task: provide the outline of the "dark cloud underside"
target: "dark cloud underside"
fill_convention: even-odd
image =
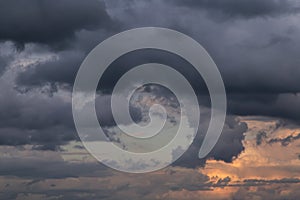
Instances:
[[[51,44],[52,43],[71,39],[74,35],[75,32],[84,29],[91,30],[101,28],[108,28],[112,26],[111,20],[105,9],[105,6],[103,2],[96,0],[88,0],[84,1],[80,0],[62,0],[58,1],[46,0],[12,0],[8,1],[0,1],[0,40],[11,40],[20,43],[34,42]]]
[[[197,0],[199,1],[187,0],[185,1],[175,0],[176,4],[183,6],[187,6],[191,8],[198,8],[204,10],[208,12],[216,12],[224,16],[232,18],[238,17],[245,18],[262,17],[271,16],[275,17],[279,15],[295,13],[300,11],[298,5],[292,1],[284,0],[238,0],[240,1],[233,0],[229,0],[225,1],[221,0]],[[169,2],[174,2],[173,0]]]
[[[236,120],[236,116],[246,116],[253,115],[277,117],[281,119],[300,122],[300,75],[300,67],[299,50],[300,46],[299,7],[296,1],[274,0],[179,0],[172,1],[138,0],[125,1],[121,0],[105,1],[93,0],[1,0],[0,5],[0,43],[1,47],[11,41],[21,48],[10,55],[5,51],[0,51],[0,145],[21,148],[29,144],[30,152],[43,152],[43,156],[65,150],[61,146],[78,139],[72,118],[71,101],[71,91],[75,77],[81,63],[89,51],[106,38],[123,30],[139,27],[152,26],[171,28],[182,32],[192,37],[204,46],[215,61],[223,78],[228,96],[228,114],[224,129],[219,141],[207,158],[199,161],[198,153],[210,119],[209,114],[201,115],[201,126],[196,139],[189,149],[172,167],[191,170],[207,164],[207,159],[222,161],[227,163],[234,162],[245,149],[245,133],[248,129],[247,124]],[[203,80],[185,60],[164,52],[147,50],[143,52],[137,51],[119,58],[105,73],[106,77],[102,79],[104,87],[96,101],[97,114],[101,113],[104,117],[99,121],[107,128],[115,125],[110,108],[110,93],[113,85],[123,73],[136,65],[151,62],[156,62],[170,65],[185,75],[197,92],[201,104],[206,110],[210,103]],[[31,179],[63,179],[67,177],[94,176],[104,177],[111,174],[95,163],[70,163],[63,160],[55,160],[51,157],[45,159],[39,154],[33,158],[0,158],[0,176],[12,176]],[[154,177],[151,183],[154,191],[207,190],[207,177],[201,174],[195,177],[195,172],[185,175],[182,182],[163,188],[156,187],[162,183],[170,184],[179,173],[171,170],[168,179]],[[255,143],[260,147],[266,142],[272,145],[278,143],[284,146],[288,146],[300,138],[297,134],[268,140],[266,133],[260,132],[255,135]],[[299,183],[299,179],[285,179],[271,180],[249,179],[242,183],[249,186],[278,183]],[[221,187],[232,184],[230,177],[223,177],[217,181],[216,185]],[[147,188],[133,193],[143,197],[149,194],[148,179],[143,179]],[[99,191],[98,195],[104,199],[114,199],[108,191]],[[140,110],[136,109],[131,112],[136,121],[142,120]],[[115,190],[125,191],[136,186],[125,183]],[[71,199],[76,198],[71,192],[60,190],[61,194]],[[239,199],[248,192],[242,188],[235,196]],[[18,194],[4,195],[0,198],[15,199]],[[49,196],[55,196],[55,192],[49,191]],[[37,48],[30,49],[31,44]],[[37,56],[43,58],[35,60]],[[121,195],[115,198],[125,197]]]

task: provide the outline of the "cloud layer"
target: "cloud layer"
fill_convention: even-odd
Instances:
[[[300,87],[299,52],[300,46],[299,3],[292,0],[254,0],[226,1],[218,0],[178,1],[132,0],[128,1],[68,0],[55,1],[47,0],[12,0],[0,2],[0,146],[1,151],[0,182],[0,199],[123,199],[199,199],[199,195],[205,199],[296,199],[299,195],[299,142],[300,102],[299,95]],[[71,91],[75,77],[81,63],[89,52],[104,39],[123,30],[145,26],[155,26],[169,28],[180,31],[192,37],[204,46],[216,63],[223,78],[228,96],[228,114],[223,132],[219,141],[208,157],[202,160],[198,160],[198,152],[206,132],[210,117],[210,102],[205,84],[201,76],[196,74],[192,66],[183,59],[169,53],[151,50],[137,51],[125,55],[116,60],[105,73],[106,77],[101,79],[96,101],[97,114],[102,113],[100,123],[115,134],[115,124],[110,108],[110,93],[115,83],[123,74],[134,66],[150,62],[157,62],[172,66],[186,76],[197,93],[202,112],[199,133],[189,150],[169,168],[150,174],[135,176],[112,171],[98,163],[87,153],[78,141],[72,118],[71,105]],[[160,88],[154,88],[143,90],[151,100],[166,103],[171,95]],[[135,121],[139,123],[147,121],[148,112],[140,107],[131,106],[131,113]],[[172,108],[176,110],[178,105],[172,104]],[[176,123],[176,120],[169,118],[170,122]]]

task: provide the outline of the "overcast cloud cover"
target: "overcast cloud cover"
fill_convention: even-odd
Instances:
[[[188,0],[184,1],[178,0],[113,0],[109,1],[91,0],[2,0],[0,4],[0,144],[1,151],[0,183],[4,182],[0,199],[17,199],[27,192],[9,188],[8,181],[39,180],[32,190],[28,198],[45,199],[57,196],[61,199],[120,199],[124,194],[133,199],[175,198],[174,191],[182,192],[178,196],[187,191],[199,191],[230,184],[230,178],[223,177],[213,182],[208,175],[196,169],[205,167],[208,161],[232,163],[247,151],[246,147],[252,139],[257,146],[270,145],[290,146],[299,139],[298,128],[300,121],[300,60],[299,56],[300,42],[300,3],[295,0]],[[105,118],[99,120],[109,129],[115,126],[109,107],[110,93],[115,82],[122,74],[136,65],[154,61],[170,65],[179,70],[190,80],[197,93],[202,109],[199,134],[190,149],[171,168],[162,171],[164,181],[153,174],[137,177],[136,185],[146,177],[150,178],[148,189],[135,187],[133,177],[113,172],[95,161],[87,155],[78,141],[72,117],[71,102],[71,91],[76,74],[83,59],[95,46],[108,37],[128,29],[147,26],[155,26],[169,28],[186,33],[204,46],[216,63],[222,75],[228,96],[228,113],[224,130],[219,141],[207,158],[199,160],[197,155],[210,119],[209,104],[206,87],[201,77],[196,75],[190,65],[170,54],[150,50],[133,52],[118,59],[106,73],[106,78],[102,80],[105,88],[98,88],[97,112],[105,112]],[[45,186],[39,181],[49,179],[62,179],[66,183],[70,182],[69,177],[98,177],[112,187],[116,186],[121,188],[97,192],[95,188],[91,189],[95,195],[80,198],[79,196],[86,180],[79,180],[75,192],[68,188],[60,189],[61,194],[45,190]],[[240,117],[258,117],[258,122],[267,119],[278,120],[273,132],[280,130],[284,127],[285,131],[296,130],[296,134],[274,135],[261,132],[250,139],[245,133],[249,130],[249,123]],[[297,188],[299,181],[279,178],[263,180],[258,179],[240,182],[249,186],[267,185],[271,181],[293,184],[290,188]],[[272,193],[272,188],[262,188],[250,194],[249,199],[257,194],[263,198],[282,199]],[[149,91],[157,99],[169,96],[158,88]],[[143,117],[139,109],[132,107],[132,114],[137,122],[142,121]],[[239,199],[248,193],[241,187],[230,198]],[[156,183],[173,181],[172,174],[179,180],[172,184],[155,188]],[[129,179],[127,183],[118,183],[117,176]],[[74,150],[76,156],[66,159],[60,154],[71,154]],[[198,179],[190,182],[196,170]],[[118,191],[115,196],[110,196],[114,190]],[[291,194],[290,199],[295,199],[296,194]],[[78,154],[86,156],[77,158]],[[158,196],[153,196],[154,190]],[[136,192],[134,187],[139,188]]]

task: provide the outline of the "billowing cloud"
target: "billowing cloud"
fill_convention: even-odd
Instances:
[[[204,121],[200,121],[200,126],[199,133],[196,137],[193,143],[188,150],[184,153],[182,157],[177,160],[173,165],[177,165],[187,167],[195,167],[204,166],[206,159],[210,159],[210,158],[227,162],[232,162],[239,154],[243,152],[244,147],[242,142],[244,138],[244,134],[247,130],[247,124],[238,120],[233,116],[227,116],[227,120],[226,120],[224,128],[220,137],[216,145],[213,149],[209,154],[205,160],[194,159],[198,157],[199,150],[202,144],[203,139],[207,129],[209,118],[204,119],[200,118]]]
[[[134,27],[147,26],[160,26],[175,29],[191,36],[202,44],[208,51],[218,66],[224,81],[229,100],[228,111],[235,115],[260,115],[281,117],[295,120],[299,119],[297,106],[298,96],[293,94],[299,93],[299,67],[298,50],[300,46],[297,7],[293,1],[255,1],[231,2],[223,3],[219,1],[200,1],[193,4],[201,4],[202,9],[194,9],[198,6],[188,7],[193,3],[187,1],[185,9],[177,4],[166,2],[150,1],[144,2],[132,1],[126,2],[117,1],[113,2],[106,2],[106,9],[110,16],[120,22],[120,26],[122,30]],[[69,49],[57,52],[57,57],[42,63],[36,63],[21,73],[17,79],[18,87],[39,87],[44,84],[53,85],[66,85],[71,88],[76,73],[86,54],[96,45],[110,35],[118,32],[114,31],[107,33],[96,31],[83,31],[76,32],[76,38],[71,46],[75,49]],[[104,81],[104,86],[111,88],[113,82],[131,67],[135,65],[151,61],[167,64],[185,73],[199,94],[207,91],[202,78],[194,73],[192,66],[170,54],[160,52],[146,51],[142,52],[134,52],[123,57],[113,63]],[[243,7],[241,13],[247,14],[246,9],[253,11],[260,7],[262,17],[264,12],[268,15],[272,15],[272,18],[251,18],[247,20],[227,21],[228,22],[216,21],[202,11],[208,9],[206,5],[210,5],[214,9],[223,8],[227,7],[233,9]],[[152,16],[151,10],[156,10],[156,16],[165,20],[159,20]],[[275,13],[281,13],[281,8],[287,15],[276,15]],[[296,105],[291,109],[291,103]],[[189,24],[198,24],[192,26]]]
[[[172,1],[136,0],[125,1],[71,0],[52,1],[48,0],[11,0],[0,2],[0,150],[0,191],[0,199],[120,199],[211,199],[297,199],[299,195],[299,156],[300,88],[299,51],[300,47],[299,4],[293,0],[227,0]],[[136,65],[152,62],[162,63],[173,67],[187,77],[198,95],[201,111],[199,134],[188,151],[170,167],[150,174],[136,175],[121,173],[109,169],[98,163],[88,154],[80,143],[73,145],[78,139],[72,118],[71,101],[71,91],[76,73],[81,63],[90,50],[106,38],[123,30],[146,26],[156,26],[170,28],[180,31],[192,37],[204,46],[217,64],[225,84],[228,100],[228,114],[224,129],[219,141],[208,157],[202,160],[198,159],[198,153],[210,119],[210,102],[204,81],[185,60],[164,52],[149,50],[132,52],[121,57],[106,70],[96,101],[97,114],[101,113],[100,123],[108,130],[114,131],[115,125],[110,107],[110,93],[113,85],[124,73]],[[148,111],[132,106],[131,113],[136,122],[147,122]],[[154,93],[157,100],[169,96],[164,90],[146,88],[144,92]],[[170,123],[178,123],[174,118],[169,118]],[[176,109],[178,105],[173,104],[171,108]]]

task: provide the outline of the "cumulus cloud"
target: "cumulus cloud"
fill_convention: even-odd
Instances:
[[[283,130],[288,133],[278,133],[282,127],[272,124],[272,128],[262,128],[257,121],[241,120],[236,116],[267,116],[276,117],[297,127],[300,121],[299,92],[299,50],[300,46],[299,7],[295,1],[271,0],[260,0],[223,1],[219,0],[179,1],[131,1],[65,0],[57,2],[46,0],[12,0],[0,3],[0,37],[1,43],[0,54],[0,147],[9,145],[19,150],[8,156],[10,150],[1,151],[0,179],[0,183],[7,192],[0,194],[0,199],[52,199],[93,199],[97,198],[112,199],[128,198],[133,199],[199,199],[199,197],[216,199],[216,191],[211,188],[224,188],[223,192],[233,188],[239,188],[229,194],[227,199],[252,199],[257,196],[266,199],[297,199],[299,183],[299,178],[282,177],[288,175],[297,176],[299,172],[298,148],[299,134],[291,133],[287,127]],[[56,154],[67,154],[78,157],[65,147],[71,142],[78,139],[72,119],[71,104],[71,91],[76,73],[82,61],[91,49],[106,38],[123,30],[145,26],[156,26],[170,28],[180,31],[192,37],[205,47],[217,64],[223,78],[228,96],[228,114],[224,129],[219,141],[207,158],[199,161],[198,153],[210,119],[210,102],[204,81],[185,60],[169,53],[154,50],[136,51],[122,56],[112,64],[100,81],[103,88],[99,88],[96,104],[96,108],[100,123],[108,130],[114,130],[115,124],[110,108],[110,93],[114,84],[123,74],[134,66],[150,62],[156,62],[171,66],[188,78],[197,93],[201,108],[200,129],[195,141],[186,153],[169,168],[155,173],[137,176],[113,172],[94,162],[87,162],[83,159],[79,162],[67,162]],[[200,172],[200,166],[209,168],[217,165],[231,173],[215,177],[210,177]],[[147,122],[147,110],[131,106],[131,114],[136,122]],[[165,91],[155,88],[146,88],[144,92],[154,93],[156,98],[169,97]],[[20,177],[16,181],[25,180],[19,188],[7,183],[9,177]],[[12,51],[6,45],[9,40],[21,48]],[[271,157],[276,161],[272,168],[266,164]],[[246,168],[258,158],[260,165]],[[269,125],[266,120],[261,117],[257,120]],[[170,123],[176,124],[177,121],[169,116]],[[210,189],[214,196],[205,196]],[[237,177],[247,178],[236,183]],[[179,106],[175,103],[170,106],[175,109]],[[77,150],[83,151],[82,146],[76,146]],[[235,170],[241,165],[245,170]],[[28,48],[33,42],[36,48]],[[271,178],[275,173],[279,178]],[[286,163],[293,163],[287,167]],[[87,177],[92,179],[82,180]]]
[[[203,139],[206,133],[209,121],[209,117],[205,118],[201,117],[199,118],[203,121],[200,121],[200,128],[196,137],[194,141],[188,150],[184,153],[182,157],[177,160],[174,164],[180,166],[196,168],[200,166],[204,166],[206,159],[222,160],[226,162],[232,162],[239,154],[243,152],[244,148],[243,143],[244,138],[244,134],[247,130],[247,124],[238,120],[233,116],[227,116],[224,128],[220,137],[217,143],[213,149],[205,159],[200,160],[198,157],[199,150],[202,144]]]

